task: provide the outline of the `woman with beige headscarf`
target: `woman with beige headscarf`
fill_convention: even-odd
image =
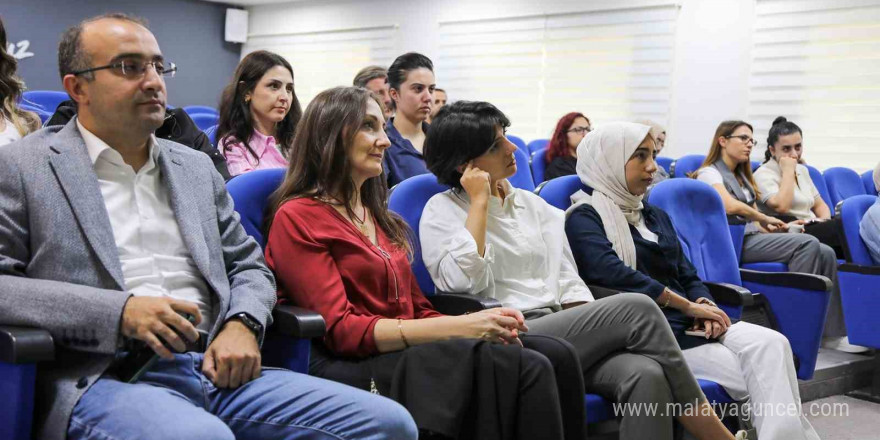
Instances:
[[[567,212],[566,232],[580,274],[588,284],[596,284],[619,291],[645,294],[660,305],[695,377],[717,382],[736,400],[748,400],[755,427],[761,440],[819,439],[805,417],[777,408],[794,408],[799,415],[800,401],[792,353],[787,338],[772,330],[742,321],[731,325],[725,313],[715,306],[712,297],[683,251],[675,230],[667,214],[643,201],[643,195],[652,182],[657,167],[654,161],[654,143],[647,126],[633,123],[612,123],[601,127],[589,134],[579,146],[577,172],[586,189],[572,195],[573,205]],[[702,336],[686,335],[688,329],[703,332]]]
[[[715,416],[687,365],[659,308],[643,294],[618,295],[596,301],[577,272],[563,229],[564,215],[535,194],[512,187],[506,179],[516,173],[515,147],[503,134],[510,120],[490,103],[460,101],[444,107],[435,118],[425,144],[425,159],[429,170],[451,188],[432,197],[423,210],[419,230],[423,261],[436,287],[442,291],[467,293],[496,299],[505,306],[519,309],[525,316],[529,334],[561,337],[572,345],[580,361],[586,390],[614,401],[622,409],[619,439],[672,440],[672,415],[699,439],[734,439]],[[634,409],[649,407],[689,409],[683,412],[663,410],[664,416],[651,416]],[[708,307],[698,306],[694,311],[708,312]]]

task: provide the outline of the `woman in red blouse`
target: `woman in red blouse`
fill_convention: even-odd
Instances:
[[[521,312],[506,307],[459,316],[445,316],[435,310],[420,291],[410,267],[411,233],[403,220],[385,208],[387,187],[382,175],[383,152],[389,147],[381,105],[364,88],[340,87],[322,92],[308,105],[294,140],[286,178],[272,198],[266,249],[267,263],[276,275],[280,298],[317,311],[326,321],[327,331],[322,344],[314,344],[310,374],[373,390],[398,400],[410,410],[420,429],[450,437],[487,438],[485,417],[492,416],[501,438],[583,438],[583,393],[566,393],[562,383],[556,384],[560,366],[555,362],[566,363],[566,381],[579,379],[577,359],[549,361],[543,354],[523,347],[519,332],[527,330]],[[564,429],[561,406],[581,408],[578,420],[566,419]],[[508,382],[486,393],[505,376],[514,380],[512,391]],[[543,339],[540,344],[564,344],[560,341]],[[526,346],[535,344],[530,336]]]

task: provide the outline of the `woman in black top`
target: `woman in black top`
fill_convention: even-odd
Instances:
[[[545,171],[545,180],[550,180],[562,176],[576,174],[575,167],[577,160],[576,148],[584,137],[592,129],[589,119],[581,113],[571,112],[562,117],[558,122],[556,128],[547,148],[546,155],[547,167]]]

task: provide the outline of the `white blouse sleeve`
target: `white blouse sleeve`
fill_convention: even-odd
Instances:
[[[541,228],[545,243],[548,247],[548,252],[559,254],[558,261],[559,266],[557,300],[560,305],[576,302],[595,300],[589,289],[578,273],[571,248],[565,232],[565,219],[564,212],[539,199],[535,209],[540,209],[542,221],[536,227]],[[546,255],[550,262],[557,260],[550,255]]]
[[[707,167],[699,169],[697,176],[697,180],[701,181],[710,185],[722,184],[724,183],[723,178],[718,170],[712,167]]]
[[[478,254],[475,239],[465,227],[467,211],[453,201],[449,192],[445,192],[432,197],[423,210],[419,228],[420,242],[423,261],[438,291],[476,294],[488,289],[492,275],[490,266],[494,259],[494,252],[490,243],[486,243],[483,257]]]

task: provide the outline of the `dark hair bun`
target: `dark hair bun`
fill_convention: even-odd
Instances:
[[[772,124],[774,126],[781,123],[787,122],[787,120],[784,116],[780,116],[775,119],[774,120]]]

